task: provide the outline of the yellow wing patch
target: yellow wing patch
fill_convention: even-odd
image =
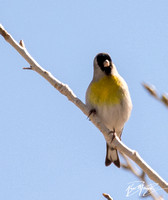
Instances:
[[[93,104],[97,105],[112,104],[119,104],[124,94],[122,87],[122,83],[121,82],[117,76],[109,75],[111,76],[106,76],[104,77],[100,80],[96,82],[93,82],[90,87],[90,92],[88,97],[90,102]]]

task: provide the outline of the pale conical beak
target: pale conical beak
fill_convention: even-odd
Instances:
[[[109,60],[105,60],[103,63],[104,67],[109,67],[110,65],[110,61]]]

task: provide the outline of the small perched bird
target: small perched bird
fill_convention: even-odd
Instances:
[[[129,119],[131,112],[132,108],[132,104],[127,84],[124,80],[118,73],[115,66],[112,61],[110,56],[106,53],[99,53],[94,60],[94,71],[93,78],[87,90],[86,95],[86,105],[90,108],[90,113],[94,112],[111,132],[115,132],[120,139],[125,122]],[[106,143],[107,148],[106,153],[105,165],[108,166],[113,163],[118,167],[120,167],[120,163],[117,151],[116,149],[110,147]]]

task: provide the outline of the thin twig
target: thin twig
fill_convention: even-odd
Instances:
[[[109,194],[103,193],[103,196],[108,200],[113,200],[113,199]]]
[[[146,92],[147,90],[149,94],[157,100],[164,104],[167,108],[168,106],[168,94],[164,93],[160,96],[157,92],[154,86],[152,85],[148,85],[150,84],[143,83],[142,85],[146,90]]]

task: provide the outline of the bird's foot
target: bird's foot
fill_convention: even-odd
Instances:
[[[109,132],[109,135],[112,135],[111,144],[112,142],[116,136],[115,128],[113,128],[113,130]]]
[[[91,109],[87,118],[89,118],[92,114],[95,115],[96,114],[96,110],[95,109]]]

